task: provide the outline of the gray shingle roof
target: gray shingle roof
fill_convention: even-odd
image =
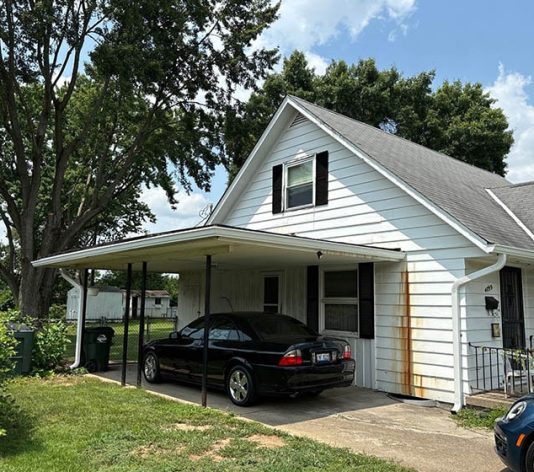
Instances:
[[[494,200],[487,192],[485,188],[502,188],[513,189],[520,188],[502,177],[383,131],[379,129],[318,106],[296,97],[289,97],[336,133],[340,135],[444,211],[481,238],[489,243],[534,250],[534,242]],[[534,231],[534,207],[531,200],[530,208],[523,207],[518,203],[510,204],[522,212],[524,219],[520,217],[527,226]],[[514,202],[518,195],[511,190],[507,195],[509,201]],[[534,201],[534,190],[529,189],[531,197]]]
[[[492,191],[530,230],[534,232],[534,182],[526,182],[528,183],[519,184],[507,187],[502,187],[491,189]]]

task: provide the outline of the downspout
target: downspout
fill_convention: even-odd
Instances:
[[[452,300],[453,341],[454,369],[454,396],[455,402],[451,411],[455,413],[459,412],[464,405],[463,390],[462,352],[461,335],[461,310],[459,293],[459,289],[466,284],[472,281],[493,273],[500,271],[505,265],[507,261],[507,254],[499,254],[497,261],[492,265],[458,279],[454,282],[451,290]]]
[[[77,320],[76,344],[75,351],[75,358],[74,363],[70,365],[70,369],[74,369],[79,367],[81,362],[82,344],[81,342],[83,333],[82,332],[83,327],[82,324],[82,315],[83,293],[82,286],[64,272],[63,269],[59,269],[59,272],[62,278],[68,282],[71,286],[79,290],[79,300]]]

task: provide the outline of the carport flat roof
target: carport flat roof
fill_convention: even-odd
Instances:
[[[336,242],[219,225],[196,227],[121,240],[111,243],[62,253],[33,261],[35,267],[124,270],[128,263],[132,263],[134,270],[140,269],[142,262],[147,262],[150,272],[180,272],[204,269],[205,263],[205,255],[211,255],[218,268],[272,268],[276,266],[302,266],[318,264],[318,252],[321,256],[320,265],[345,264],[349,262],[382,261],[399,261],[405,259],[405,253],[398,250]]]

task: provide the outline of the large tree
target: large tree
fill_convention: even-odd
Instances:
[[[121,232],[111,231],[118,224],[124,233],[134,229],[144,217],[150,217],[149,209],[139,199],[142,185],[159,185],[165,190],[172,204],[178,185],[189,188],[191,177],[200,188],[207,189],[214,166],[226,159],[222,140],[226,113],[235,107],[233,94],[237,87],[252,87],[276,61],[276,51],[263,49],[251,50],[252,41],[276,18],[277,8],[268,0],[66,0],[18,1],[8,0],[0,3],[0,219],[8,241],[0,250],[0,275],[14,292],[23,313],[38,316],[47,313],[56,272],[52,270],[32,267],[31,260],[94,241],[100,235],[115,237]]]
[[[239,111],[230,116],[227,122],[226,149],[232,157],[228,169],[232,177],[238,171],[278,106],[287,94],[292,94],[353,118],[493,172],[504,176],[506,169],[505,159],[514,141],[503,111],[495,106],[495,102],[478,83],[445,82],[433,90],[434,71],[424,72],[407,78],[395,68],[379,70],[373,59],[362,60],[350,66],[345,61],[333,61],[322,76],[310,68],[303,53],[297,51],[284,60],[282,71],[268,76],[260,90],[252,95]]]

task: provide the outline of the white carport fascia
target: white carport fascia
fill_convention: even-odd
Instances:
[[[31,262],[36,267],[66,267],[75,262],[80,268],[86,258],[88,268],[91,264],[91,258],[116,254],[129,251],[147,249],[168,245],[208,240],[215,240],[221,243],[234,244],[249,244],[267,247],[291,250],[296,252],[303,251],[307,252],[320,250],[323,254],[332,254],[366,258],[392,262],[404,260],[406,254],[401,251],[316,239],[223,226],[214,225],[182,230],[173,232],[121,241],[103,246],[99,246],[47,257]]]
[[[509,246],[499,245],[494,245],[490,247],[489,253],[501,254],[505,254],[509,257],[516,258],[524,261],[527,263],[534,263],[534,250],[530,250],[513,247]]]

